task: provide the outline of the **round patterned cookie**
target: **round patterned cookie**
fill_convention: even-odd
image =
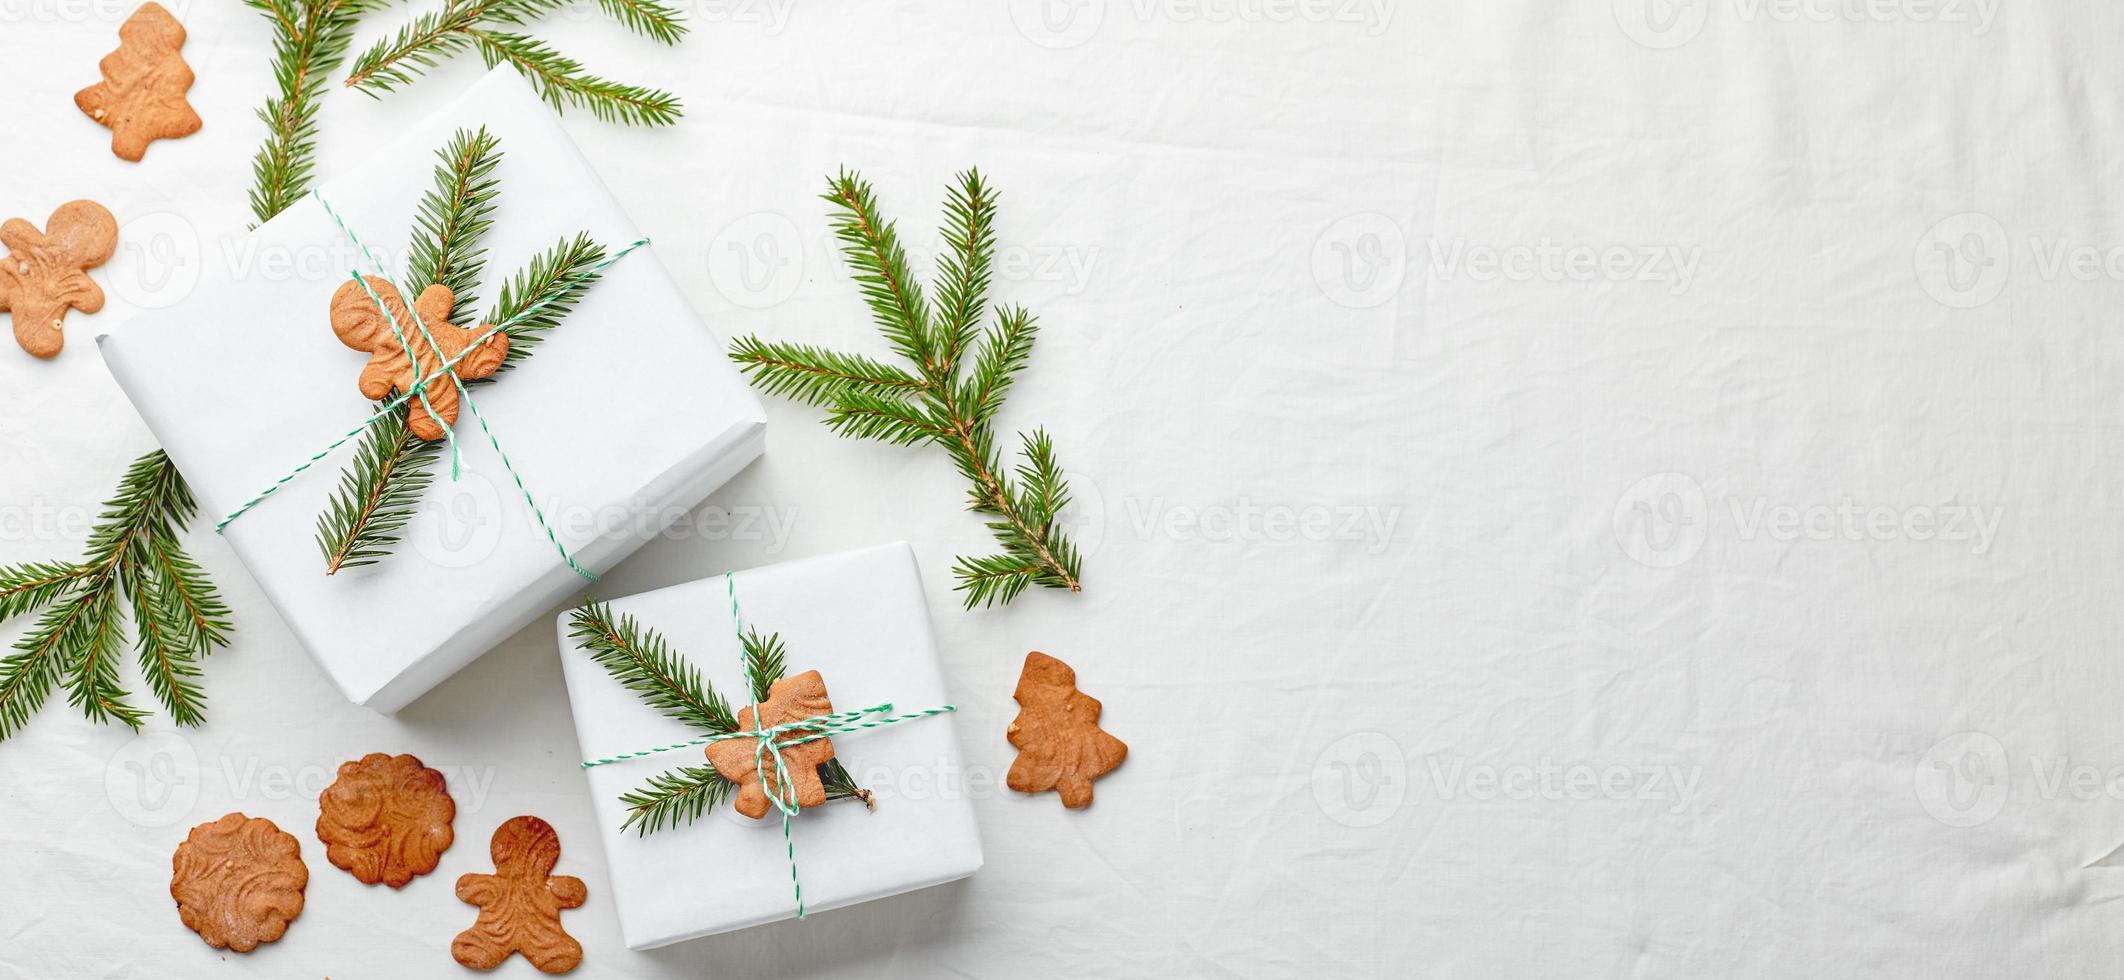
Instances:
[[[239,811],[194,828],[174,854],[170,889],[183,922],[213,948],[249,952],[261,944],[277,941],[303,909],[308,876],[297,839],[266,819],[248,817]]]
[[[320,815],[315,828],[330,862],[366,884],[382,883],[401,889],[416,877],[433,871],[454,840],[455,804],[442,773],[426,767],[414,756],[373,753],[341,765],[337,780],[320,796]]]

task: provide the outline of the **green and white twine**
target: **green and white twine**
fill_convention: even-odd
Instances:
[[[597,576],[579,565],[560,540],[455,370],[457,363],[482,347],[488,340],[545,308],[567,298],[623,258],[650,242],[642,237],[575,276],[553,294],[488,329],[456,355],[445,360],[436,372],[419,378],[410,389],[385,402],[376,412],[246,501],[216,524],[217,533],[280,489],[376,423],[394,414],[415,398],[442,427],[452,455],[452,481],[461,478],[462,459],[453,424],[436,412],[425,395],[430,384],[445,376],[457,388],[462,405],[473,415],[531,510],[533,516],[569,568],[588,581],[597,582]],[[383,314],[418,376],[422,368],[404,331],[387,302],[368,283],[358,270],[350,270],[350,279],[363,289]],[[382,263],[323,196],[314,189],[309,193],[384,279]],[[442,349],[419,316],[410,316],[431,350],[440,353]],[[409,306],[413,301],[404,286],[393,283]]]
[[[782,815],[783,828],[797,915],[801,920],[806,914],[794,851],[792,820],[800,808],[793,780],[787,777],[789,766],[782,754],[783,748],[826,739],[830,737],[953,712],[954,704],[881,718],[869,717],[894,711],[894,705],[888,702],[858,710],[834,713],[761,728],[759,703],[753,705],[754,729],[701,737],[633,752],[625,752],[581,762],[586,769],[679,749],[738,739],[754,739],[756,775],[763,793]],[[739,640],[739,656],[744,660],[743,625],[732,572],[726,572],[725,578],[731,604],[731,615]],[[766,761],[771,754],[776,772],[784,774],[779,792],[768,784]],[[808,732],[804,737],[781,741],[782,734]],[[754,680],[750,661],[743,662],[748,680]]]

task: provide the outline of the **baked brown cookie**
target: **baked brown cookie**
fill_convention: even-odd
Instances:
[[[708,744],[705,756],[720,774],[739,788],[733,807],[739,812],[755,819],[764,818],[771,804],[761,786],[758,745],[756,739],[729,739]],[[773,682],[766,701],[759,706],[758,727],[766,728],[834,713],[821,675],[815,670]],[[836,756],[830,737],[780,749],[789,770],[799,809],[819,806],[826,802],[826,793],[817,768]],[[768,753],[767,788],[778,797],[784,796],[779,768]],[[737,714],[738,731],[755,730],[755,708],[749,705]],[[792,730],[775,738],[778,743],[807,737],[808,733]]]
[[[451,288],[438,284],[427,287],[417,298],[410,314],[397,287],[383,277],[364,277],[368,289],[350,280],[339,287],[330,301],[332,330],[347,347],[372,354],[357,383],[363,397],[381,402],[393,392],[409,392],[421,377],[433,376],[487,331],[457,327],[448,321],[456,299]],[[411,432],[425,441],[443,439],[446,425],[455,425],[461,405],[456,385],[437,381],[424,390],[425,397],[407,400]],[[490,376],[501,367],[510,345],[507,332],[496,334],[453,366],[456,376],[467,381]],[[419,370],[417,375],[406,345],[417,351]],[[390,311],[389,317],[377,302],[379,296]]]
[[[276,942],[303,910],[308,876],[297,839],[266,819],[249,817],[239,812],[195,827],[173,855],[173,874],[170,889],[183,922],[213,948],[249,952],[262,943]]]
[[[120,229],[109,210],[92,201],[78,200],[61,205],[49,218],[42,233],[28,221],[16,217],[0,225],[0,241],[9,251],[0,262],[0,312],[11,312],[14,337],[26,352],[40,358],[53,358],[64,348],[63,321],[69,308],[92,314],[104,307],[104,292],[86,272],[105,263],[115,251]]]
[[[464,967],[481,970],[495,969],[513,953],[522,953],[538,970],[551,974],[567,973],[580,964],[584,950],[561,926],[560,911],[582,906],[588,897],[585,885],[578,877],[551,875],[562,852],[555,829],[537,816],[518,816],[504,823],[492,837],[491,851],[496,870],[495,875],[467,874],[459,878],[455,892],[461,901],[481,907],[476,923],[453,940],[452,957]]]
[[[383,883],[400,889],[419,876],[432,872],[454,839],[452,824],[457,809],[441,772],[425,767],[416,756],[373,753],[340,765],[336,781],[321,794],[316,833],[326,847],[327,860],[367,884]]]
[[[153,140],[185,137],[199,130],[203,122],[184,97],[196,78],[180,54],[187,36],[183,25],[160,4],[151,1],[138,8],[119,29],[121,45],[98,64],[104,80],[75,94],[77,108],[112,131],[112,152],[127,161],[139,162]]]
[[[1017,792],[1035,793],[1056,789],[1067,808],[1083,808],[1093,803],[1092,781],[1120,765],[1127,755],[1127,744],[1102,730],[1097,723],[1103,710],[1100,701],[1077,690],[1074,670],[1060,660],[1036,651],[1029,653],[1014,695],[1022,708],[1007,732],[1008,741],[1021,751],[1007,775],[1006,785]]]

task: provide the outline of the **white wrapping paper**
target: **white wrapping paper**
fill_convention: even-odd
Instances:
[[[853,800],[803,810],[793,823],[796,857],[808,915],[963,878],[980,868],[982,855],[951,713],[834,737],[836,757],[859,784],[878,794],[874,812]],[[897,712],[912,712],[951,703],[939,667],[913,552],[903,543],[736,572],[735,587],[746,626],[782,637],[789,675],[819,669],[837,712],[892,702]],[[629,948],[644,949],[789,918],[795,910],[779,811],[757,821],[736,814],[726,802],[694,824],[643,836],[621,829],[628,812],[619,797],[666,769],[706,765],[702,748],[686,748],[586,770],[622,932]],[[737,709],[747,700],[743,669],[726,581],[718,577],[616,600],[611,608],[662,634]],[[616,681],[569,638],[569,615],[559,618],[564,673],[583,759],[599,758],[697,738],[701,733],[652,709]]]
[[[613,265],[531,358],[473,392],[476,403],[559,539],[587,570],[606,570],[756,457],[763,447],[764,417],[758,401],[646,246]],[[342,346],[329,327],[328,299],[354,268],[374,272],[317,200],[306,197],[251,234],[210,247],[200,283],[186,301],[119,326],[98,340],[110,370],[194,489],[206,520],[218,521],[372,414],[355,383],[367,356]],[[468,473],[452,483],[446,461],[395,553],[381,564],[326,576],[315,527],[357,443],[351,442],[230,524],[223,534],[296,635],[351,700],[388,713],[399,709],[585,585],[565,564],[468,410],[457,427]],[[501,141],[500,192],[476,309],[490,311],[506,279],[564,236],[583,231],[615,251],[640,234],[548,110],[515,73],[504,67],[350,171],[320,184],[318,192],[398,278],[419,199],[429,186],[436,152],[458,129],[484,127]]]

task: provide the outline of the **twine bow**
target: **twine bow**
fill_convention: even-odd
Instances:
[[[800,812],[799,800],[781,749],[850,733],[956,711],[953,704],[893,716],[894,705],[888,702],[853,711],[838,712],[765,727],[761,727],[762,706],[756,701],[752,707],[754,729],[705,736],[633,752],[622,753],[581,762],[585,769],[674,750],[736,739],[755,739],[755,774],[764,795],[782,815],[782,827],[788,856],[797,918],[802,919],[806,914],[794,850],[792,819]],[[740,639],[738,650],[742,662],[744,657],[742,620],[734,585],[734,571],[725,574],[734,626]],[[771,757],[779,777],[780,790],[768,783],[766,761]],[[810,732],[803,737],[781,741],[779,736],[795,732]],[[747,679],[755,679],[750,661],[744,663]]]
[[[459,362],[485,345],[493,337],[550,305],[561,301],[626,256],[650,242],[642,237],[573,277],[551,295],[488,329],[435,371],[424,376],[415,349],[389,304],[372,288],[357,269],[348,274],[376,304],[412,365],[417,379],[410,389],[383,403],[376,412],[228,514],[216,524],[216,533],[373,425],[391,416],[416,398],[442,428],[451,453],[451,480],[461,478],[463,463],[454,423],[435,410],[426,397],[427,388],[444,377],[457,389],[462,406],[472,414],[526,502],[538,524],[569,568],[591,583],[599,578],[579,565],[560,540],[492,430],[478,410],[470,392],[455,370]],[[391,280],[376,256],[325,198],[315,188],[309,192],[335,224],[360,251],[379,277]],[[438,354],[443,350],[419,316],[410,316],[424,341]],[[398,286],[402,295],[413,295],[402,286]]]

